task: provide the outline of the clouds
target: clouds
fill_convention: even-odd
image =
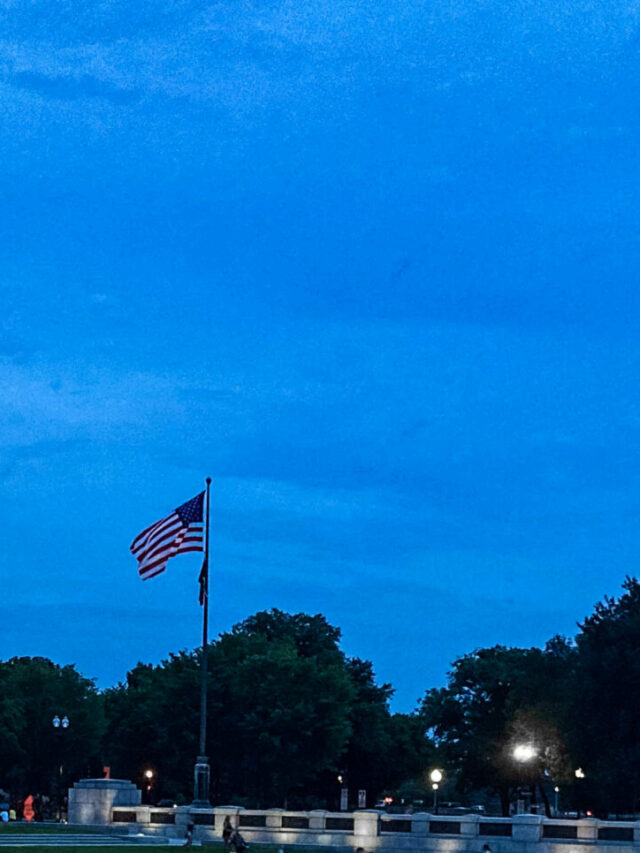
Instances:
[[[101,81],[87,75],[77,78],[53,77],[33,72],[24,71],[14,74],[10,81],[12,85],[34,92],[48,98],[59,100],[76,100],[80,98],[97,98],[104,99],[118,105],[127,105],[132,103],[137,99],[135,93]]]
[[[637,561],[637,382],[637,117],[633,100],[638,4],[460,2],[207,2],[82,4],[44,1],[0,6],[0,103],[2,323],[0,389],[6,531],[24,531],[11,562],[35,581],[45,609],[38,650],[71,655],[68,635],[46,618],[46,601],[73,611],[96,600],[124,634],[111,668],[99,662],[85,670],[107,680],[146,654],[154,659],[195,641],[182,620],[162,638],[148,638],[173,600],[197,621],[197,604],[185,586],[189,563],[141,593],[126,548],[136,531],[193,494],[207,473],[215,477],[216,555],[222,609],[214,614],[221,630],[261,606],[323,611],[342,625],[351,653],[382,660],[386,679],[403,684],[404,703],[442,676],[453,655],[492,641],[533,643],[572,626]],[[407,670],[396,669],[399,613],[411,648]],[[14,624],[15,652],[26,641]]]

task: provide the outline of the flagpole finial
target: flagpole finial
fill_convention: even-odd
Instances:
[[[206,480],[206,484],[209,485],[210,485],[212,481],[211,477],[207,477]]]

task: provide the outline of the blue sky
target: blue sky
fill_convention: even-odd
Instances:
[[[640,543],[638,214],[640,2],[486,0],[265,2],[6,0],[0,4],[0,294],[1,500],[3,536],[0,655],[39,654],[76,665],[103,686],[115,683],[139,660],[158,662],[171,651],[198,644],[197,556],[180,557],[161,578],[142,585],[127,546],[138,531],[199,491],[206,475],[214,477],[212,623],[217,633],[261,608],[321,612],[342,628],[346,652],[373,660],[379,678],[396,686],[395,709],[410,711],[427,688],[442,683],[452,659],[478,646],[540,644],[557,632],[571,634],[596,601],[637,571]]]

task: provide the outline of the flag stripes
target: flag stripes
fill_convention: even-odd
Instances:
[[[152,578],[164,571],[169,559],[181,553],[204,551],[204,534],[203,517],[204,491],[194,498],[179,507],[168,516],[148,527],[135,537],[129,549],[138,561],[138,572],[143,581]]]

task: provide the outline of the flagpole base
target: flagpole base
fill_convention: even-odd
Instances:
[[[194,770],[194,799],[191,806],[198,808],[210,808],[210,767],[208,761],[208,757],[200,755],[197,758]]]

